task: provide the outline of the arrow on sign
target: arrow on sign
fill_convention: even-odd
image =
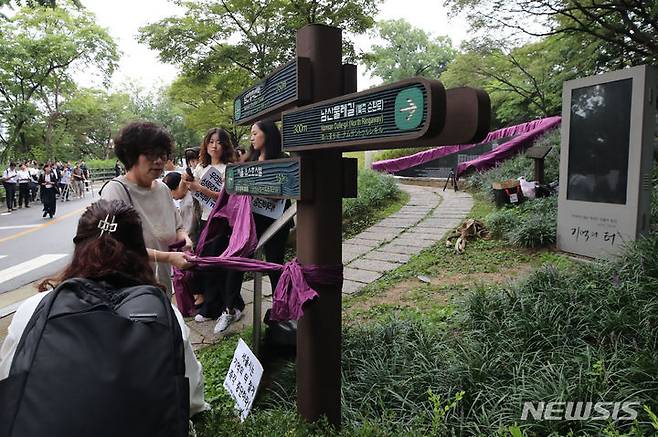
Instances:
[[[400,109],[399,111],[405,113],[403,112],[408,112],[406,119],[408,121],[413,117],[417,109],[417,106],[413,100],[409,98],[406,98],[408,106],[405,107]]]

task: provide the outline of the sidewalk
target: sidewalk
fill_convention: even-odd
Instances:
[[[451,189],[444,191],[437,187],[401,184],[400,188],[410,195],[410,201],[397,212],[342,244],[344,272],[343,295],[352,295],[366,285],[380,278],[384,273],[393,270],[407,262],[413,256],[442,239],[446,233],[459,225],[474,205],[471,196],[463,192],[455,192]],[[243,283],[242,295],[246,305],[243,317],[239,322],[233,324],[224,334],[213,334],[215,321],[199,323],[190,318],[187,323],[194,348],[198,349],[220,341],[223,336],[238,332],[251,325],[253,318],[253,281]],[[35,284],[26,285],[20,289],[0,296],[0,309],[8,310],[0,314],[0,342],[4,339],[15,305],[33,293]],[[268,277],[263,276],[263,304],[262,315],[271,305],[272,292]]]
[[[471,210],[474,202],[469,194],[450,190],[443,191],[437,187],[400,184],[400,188],[410,195],[410,201],[397,212],[342,244],[344,272],[343,295],[351,295],[366,285],[380,278],[384,273],[393,270],[407,262],[413,256],[442,239],[449,231],[457,227]],[[242,319],[232,325],[223,334],[213,334],[215,321],[199,323],[191,319],[187,322],[194,347],[198,349],[220,341],[223,336],[238,332],[251,325],[253,318],[253,281],[243,283],[242,295],[246,305]],[[262,315],[271,305],[271,288],[268,277],[263,277],[263,304]]]

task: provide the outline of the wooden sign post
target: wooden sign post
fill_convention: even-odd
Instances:
[[[297,32],[297,60],[304,59],[311,81],[309,94],[314,104],[281,113],[283,105],[261,110],[240,120],[256,121],[259,117],[282,118],[283,150],[298,153],[300,160],[281,160],[233,165],[227,168],[227,191],[234,193],[297,199],[297,257],[302,265],[336,266],[342,264],[342,198],[347,194],[354,195],[350,180],[356,176],[354,163],[340,158],[343,151],[367,150],[469,143],[480,141],[488,134],[490,118],[490,102],[486,92],[466,87],[446,91],[440,82],[421,78],[413,78],[358,93],[344,95],[356,90],[355,66],[342,65],[342,38],[340,29],[322,25],[308,25]],[[297,405],[299,413],[307,420],[314,421],[324,416],[334,425],[340,426],[342,297],[340,286],[316,286],[319,297],[304,307],[304,314],[298,323],[297,346]],[[241,112],[251,90],[246,90],[237,101]]]

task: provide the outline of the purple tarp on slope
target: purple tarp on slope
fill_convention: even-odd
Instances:
[[[508,127],[491,132],[487,136],[482,142],[474,144],[443,146],[411,155],[399,158],[375,162],[371,167],[375,170],[390,173],[394,173],[438,159],[448,155],[472,148],[478,145],[494,141],[501,138],[514,137],[509,141],[501,145],[495,149],[472,160],[459,164],[457,168],[457,176],[470,169],[482,170],[493,166],[497,163],[515,154],[521,149],[532,143],[536,138],[560,123],[562,117],[556,116],[537,120],[522,124]]]

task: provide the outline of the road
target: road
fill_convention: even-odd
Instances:
[[[11,291],[37,280],[54,275],[63,269],[69,261],[73,250],[73,244],[72,240],[76,231],[78,219],[86,207],[94,200],[99,198],[86,192],[86,197],[81,199],[72,199],[66,202],[57,201],[57,211],[54,219],[42,218],[42,204],[34,203],[30,207],[17,210],[8,214],[4,208],[0,215],[0,294]]]

